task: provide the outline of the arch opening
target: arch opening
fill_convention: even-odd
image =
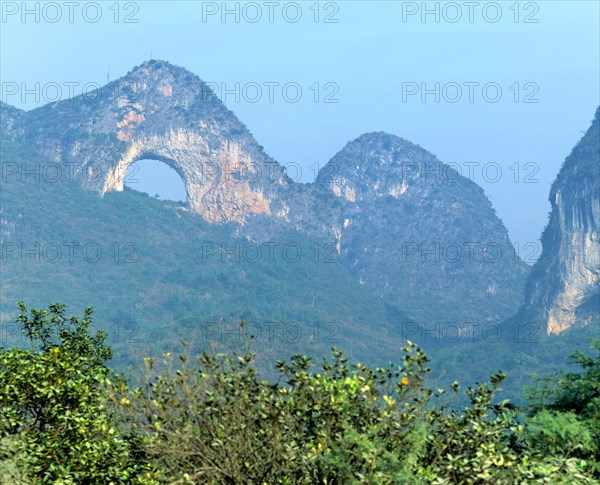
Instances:
[[[188,196],[183,178],[175,169],[165,162],[149,157],[135,161],[128,166],[123,181],[123,185],[130,189],[145,193],[160,200],[171,201],[188,204]]]

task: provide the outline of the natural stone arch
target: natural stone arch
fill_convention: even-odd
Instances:
[[[155,135],[137,138],[127,142],[127,148],[115,162],[110,164],[104,174],[101,194],[111,191],[122,191],[128,167],[137,161],[150,158],[163,162],[175,170],[183,181],[187,197],[187,203],[191,211],[199,213],[209,222],[235,221],[241,223],[251,214],[270,214],[270,200],[260,189],[251,187],[250,182],[262,178],[260,168],[244,150],[235,142],[225,142],[214,146],[196,132],[177,130],[161,135]]]
[[[134,69],[124,77],[103,87],[92,102],[81,95],[66,102],[51,103],[37,111],[41,119],[54,121],[34,124],[30,127],[41,152],[56,163],[62,163],[75,180],[84,188],[98,192],[101,196],[112,190],[122,191],[128,167],[140,159],[151,158],[161,161],[176,170],[184,183],[189,209],[211,222],[230,222],[244,223],[254,215],[277,213],[281,205],[278,201],[279,189],[289,183],[283,168],[268,156],[246,128],[223,104],[202,80],[186,71],[163,61],[148,61]]]

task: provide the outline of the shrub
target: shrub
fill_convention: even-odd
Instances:
[[[361,364],[349,365],[343,353],[334,348],[332,357],[315,370],[309,357],[298,355],[275,364],[280,376],[276,383],[258,377],[250,349],[231,354],[204,353],[196,356],[166,354],[160,362],[148,358],[141,384],[135,387],[109,369],[105,363],[111,354],[102,332],[89,334],[93,312],[87,308],[83,319],[65,318],[63,305],[51,305],[48,310],[30,310],[21,303],[18,320],[31,345],[29,349],[0,349],[0,482],[13,485],[46,483],[231,484],[431,484],[597,483],[598,459],[597,441],[598,361],[578,354],[575,358],[585,372],[566,374],[556,381],[564,387],[532,393],[539,398],[529,419],[521,422],[509,401],[495,402],[495,394],[506,376],[502,372],[466,391],[471,403],[461,412],[449,410],[453,400],[458,400],[460,384],[453,383],[449,401],[444,390],[428,388],[428,358],[410,341],[403,350],[402,366],[373,369]]]
[[[100,332],[90,336],[88,330],[92,322],[92,310],[87,308],[83,320],[75,318],[65,319],[63,305],[51,305],[48,310],[32,310],[29,316],[24,305],[20,304],[19,322],[31,345],[29,349],[0,349],[0,440],[3,456],[10,455],[2,466],[2,473],[18,480],[27,480],[31,483],[115,483],[128,480],[128,446],[117,431],[114,412],[106,398],[105,390],[111,373],[103,362],[110,357],[110,349],[103,344],[105,335]],[[16,466],[20,471],[20,475],[13,474]]]

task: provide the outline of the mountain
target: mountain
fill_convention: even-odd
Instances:
[[[566,159],[556,179],[552,185],[549,198],[552,208],[548,224],[542,235],[542,254],[532,271],[526,287],[526,300],[518,318],[541,322],[547,334],[558,334],[576,325],[585,325],[600,321],[600,108],[598,108],[591,126]]]
[[[373,289],[377,295],[390,299],[420,321],[433,327],[453,323],[459,333],[469,333],[474,324],[484,325],[497,320],[498,316],[508,314],[522,298],[522,288],[529,269],[515,254],[506,230],[481,188],[419,146],[401,138],[383,133],[370,133],[350,142],[322,169],[318,183],[325,186],[342,204],[336,232],[339,250],[345,266],[357,280]]]
[[[267,156],[245,127],[220,101],[203,81],[186,70],[161,61],[148,61],[134,69],[125,76],[97,90],[72,99],[48,104],[27,114],[27,141],[50,159],[69,168],[79,185],[100,193],[123,190],[127,167],[138,160],[151,158],[164,162],[178,172],[184,183],[190,210],[202,215],[209,222],[244,222],[249,214],[269,213],[269,203],[273,193],[285,180],[282,167]]]
[[[366,134],[351,142],[320,170],[317,183],[304,185],[289,180],[281,165],[268,156],[246,128],[201,79],[186,70],[155,59],[138,66],[123,77],[91,93],[49,104],[26,113],[16,113],[14,109],[3,108],[5,118],[19,120],[27,127],[21,139],[37,153],[69,172],[77,185],[102,195],[123,189],[127,168],[138,160],[150,158],[164,162],[179,172],[187,192],[187,209],[213,224],[235,223],[237,236],[262,244],[279,239],[290,230],[303,234],[319,247],[321,258],[338,259],[354,281],[422,322],[456,325],[461,336],[469,326],[497,322],[512,314],[521,301],[528,268],[514,253],[506,230],[480,188],[423,149],[403,139],[383,133]]]

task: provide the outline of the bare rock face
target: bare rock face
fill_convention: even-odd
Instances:
[[[188,71],[161,61],[149,61],[136,68],[124,77],[96,91],[67,101],[52,103],[29,114],[33,119],[29,135],[47,156],[67,167],[82,185],[103,194],[110,190],[122,191],[128,166],[146,157],[163,161],[179,173],[186,188],[189,207],[210,222],[245,222],[248,216],[255,214],[271,214],[270,203],[277,186],[286,183],[281,166],[265,155],[246,128],[218,99],[206,84]]]
[[[552,186],[549,198],[552,205],[550,219],[542,238],[543,250],[542,255],[533,270],[527,288],[526,306],[529,312],[538,315],[544,321],[547,333],[558,334],[576,324],[587,324],[600,316],[600,114],[599,107],[591,127],[566,159],[557,178]]]

